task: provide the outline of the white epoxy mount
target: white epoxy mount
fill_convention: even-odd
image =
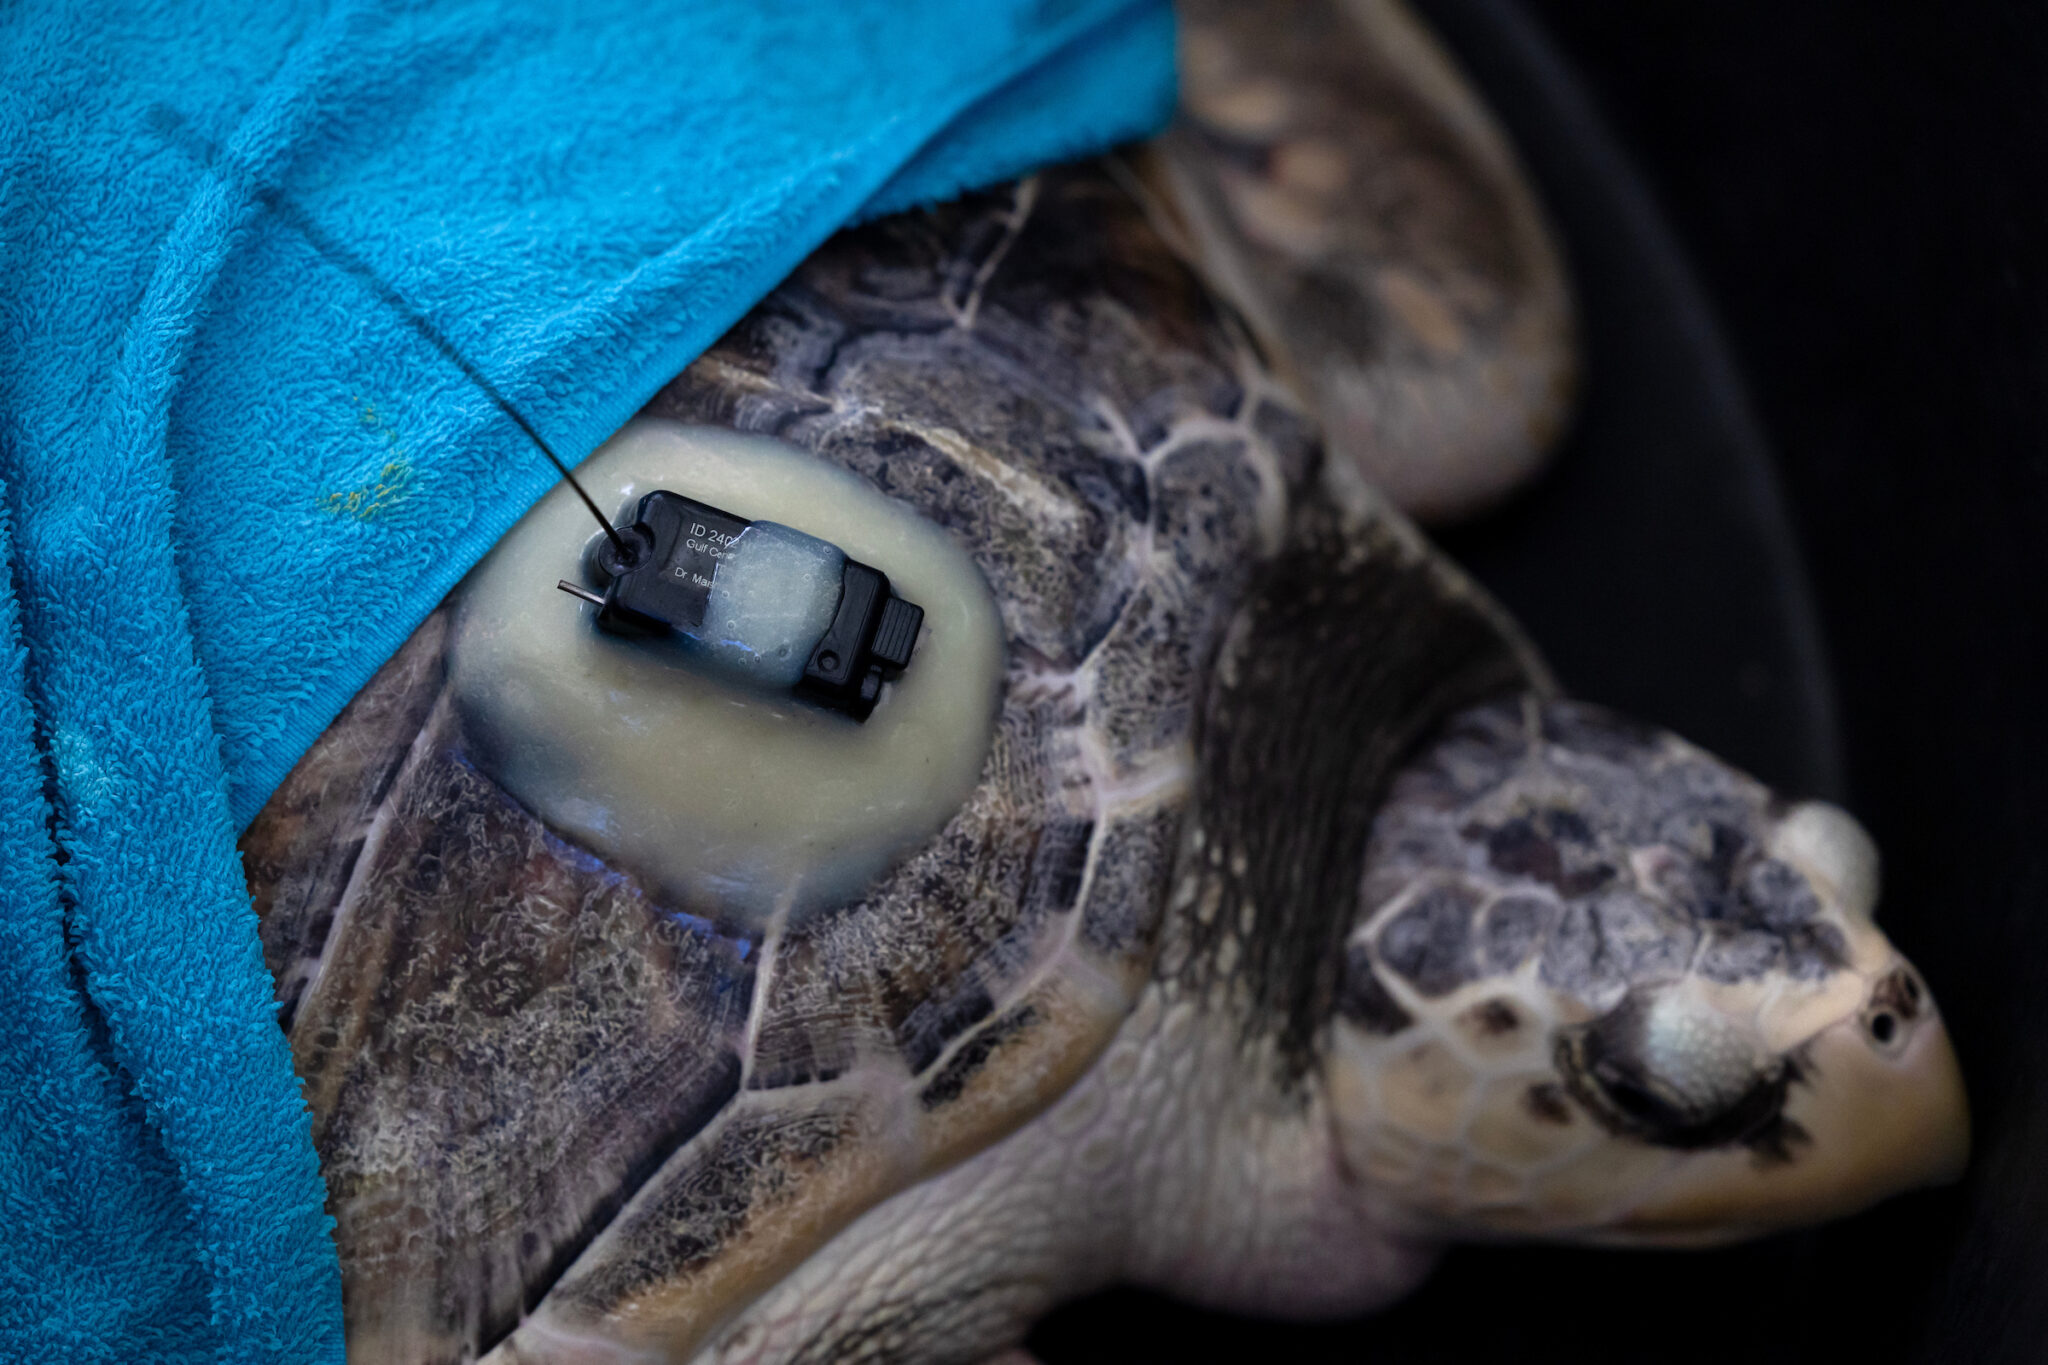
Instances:
[[[850,900],[946,824],[975,785],[991,744],[1004,645],[998,610],[978,569],[947,533],[850,473],[775,439],[643,418],[628,425],[576,470],[600,507],[628,510],[647,492],[665,488],[749,519],[791,526],[884,571],[898,593],[925,608],[924,625],[911,665],[863,724],[780,693],[737,686],[665,642],[614,636],[594,627],[594,609],[554,589],[558,579],[576,579],[596,527],[570,487],[557,487],[521,520],[458,588],[451,666],[454,695],[490,775],[557,832],[643,880],[688,912],[761,928],[779,911],[799,915]],[[749,592],[764,622],[791,605]]]

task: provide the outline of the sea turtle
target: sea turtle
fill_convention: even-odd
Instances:
[[[660,447],[797,522],[844,504],[847,533],[896,517],[875,562],[953,594],[866,726],[664,672],[577,699],[627,739],[569,782],[586,723],[546,691],[551,665],[506,683],[500,644],[535,638],[617,650],[546,580],[509,616],[490,576],[534,545],[574,566],[590,526],[564,536],[545,503],[366,686],[268,801],[242,846],[336,1221],[355,1361],[980,1361],[1007,1351],[1049,1305],[1118,1279],[1257,1313],[1361,1312],[1412,1287],[1444,1243],[1468,1236],[1701,1245],[1834,1214],[1957,1170],[1968,1142],[1957,1069],[1927,986],[1875,928],[1876,856],[1852,819],[1827,805],[1788,802],[1672,735],[1560,698],[1534,648],[1318,431],[1261,347],[1249,300],[1300,262],[1219,268],[1153,174],[1111,159],[841,233],[663,392],[585,476]],[[859,780],[863,753],[875,757],[876,810],[921,787],[905,763],[968,775],[910,826],[860,824],[787,884],[753,875],[808,837],[802,783]],[[1460,164],[1461,128],[1423,101],[1404,110],[1415,194]],[[1388,233],[1375,279],[1439,280],[1501,260]],[[1466,321],[1437,348],[1357,347],[1334,362],[1456,371],[1493,330]],[[667,795],[736,833],[706,853],[684,827],[611,818]],[[648,716],[708,696],[734,719],[679,747]],[[992,622],[989,678],[943,651]],[[652,784],[599,799],[592,784],[644,756]],[[1543,408],[1556,386],[1502,393],[1476,381],[1466,400]],[[733,735],[759,736],[758,762],[703,757]],[[1292,373],[1316,370],[1316,336],[1296,334]]]

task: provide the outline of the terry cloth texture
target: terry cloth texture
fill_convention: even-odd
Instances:
[[[555,478],[518,420],[572,461],[584,456],[838,226],[1143,134],[1171,106],[1171,18],[1163,0],[560,0],[521,4],[216,0],[136,5],[17,0],[0,8],[0,499],[8,575],[0,589],[0,1359],[72,1361],[339,1360],[339,1279],[306,1115],[276,1017],[233,841],[274,785],[378,664]]]

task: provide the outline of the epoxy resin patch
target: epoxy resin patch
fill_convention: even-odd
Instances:
[[[666,488],[755,521],[793,527],[879,569],[926,613],[912,664],[863,724],[778,693],[723,683],[672,641],[619,637],[594,628],[594,609],[554,589],[558,579],[576,579],[595,528],[569,488],[557,488],[522,519],[460,587],[451,659],[455,696],[489,773],[557,832],[659,888],[685,910],[758,925],[783,906],[797,913],[857,898],[876,877],[943,827],[974,786],[990,746],[1003,647],[998,611],[973,563],[943,531],[848,473],[774,439],[644,419],[630,425],[582,464],[577,475],[601,505],[627,510],[648,492]],[[810,629],[839,568],[787,554],[762,558],[771,572],[735,580],[710,610],[743,614],[756,647],[786,615],[792,639]]]

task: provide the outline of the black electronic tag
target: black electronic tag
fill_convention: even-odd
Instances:
[[[608,529],[587,558],[586,574],[601,592],[564,581],[558,587],[597,606],[597,626],[613,633],[675,636],[688,643],[710,670],[758,688],[786,690],[864,721],[879,698],[882,682],[907,668],[923,619],[923,609],[893,594],[886,574],[846,556],[837,546],[774,522],[752,522],[673,492],[661,489],[642,496],[629,521]]]

